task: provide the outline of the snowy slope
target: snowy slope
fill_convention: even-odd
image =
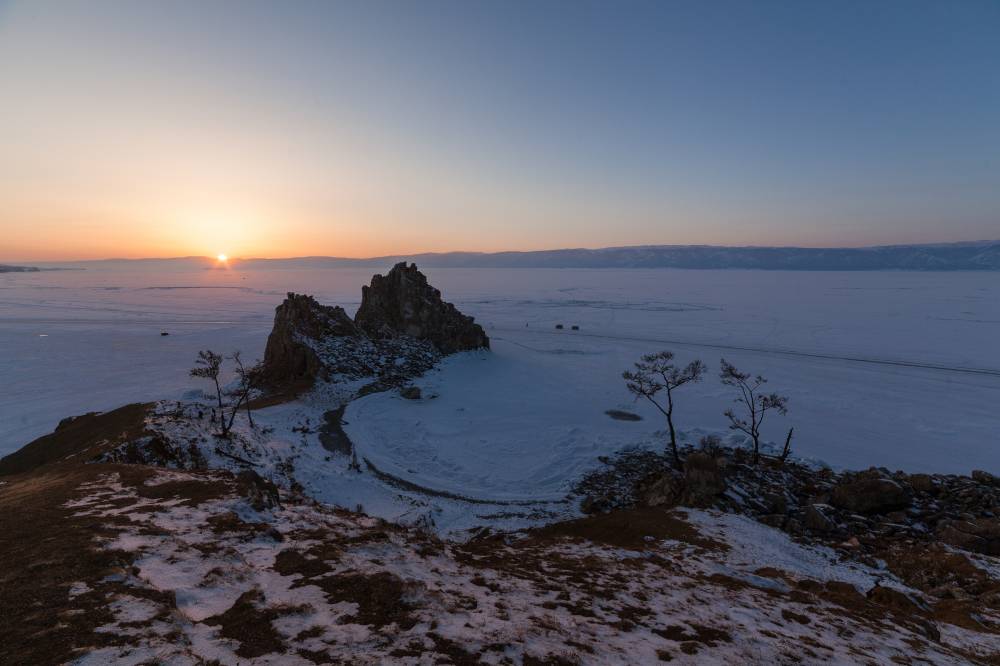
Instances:
[[[95,544],[127,563],[116,575],[46,583],[64,587],[64,610],[94,619],[93,637],[81,631],[75,638],[78,664],[204,663],[301,664],[345,661],[352,664],[511,663],[633,664],[638,663],[905,663],[914,655],[931,664],[989,663],[1000,643],[995,634],[938,621],[936,638],[928,636],[930,623],[917,611],[879,605],[861,596],[879,583],[923,604],[924,596],[886,571],[842,560],[833,550],[796,544],[785,534],[742,517],[695,510],[661,514],[645,536],[627,543],[581,540],[559,532],[505,541],[451,544],[366,517],[308,504],[285,494],[282,507],[255,512],[223,476],[145,470],[109,473],[79,485],[63,506],[76,533],[84,522]],[[189,498],[193,488],[211,487],[211,495]]]

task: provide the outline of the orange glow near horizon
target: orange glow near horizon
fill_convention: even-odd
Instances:
[[[995,11],[989,2],[976,9],[881,7],[878,20],[861,21],[832,2],[809,10],[745,3],[738,20],[652,2],[624,13],[611,6],[574,13],[556,3],[533,3],[530,13],[501,3],[453,3],[432,17],[416,3],[256,3],[240,12],[227,3],[52,3],[0,0],[0,146],[0,263],[198,256],[212,262],[221,249],[232,259],[328,256],[356,258],[454,251],[483,252],[659,245],[845,247],[995,239],[1000,201],[997,121]],[[857,28],[857,40],[838,29],[804,42],[790,24],[810,30],[826,12],[839,28]],[[678,39],[662,40],[663,26],[676,26]]]

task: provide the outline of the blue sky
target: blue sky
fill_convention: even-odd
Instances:
[[[0,256],[47,258],[165,254],[360,255],[458,249],[485,250],[665,243],[851,245],[1000,238],[1000,2],[588,2],[0,3],[0,88],[6,91],[0,126],[0,224],[12,246]]]

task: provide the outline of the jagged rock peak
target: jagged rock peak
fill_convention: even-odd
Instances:
[[[265,372],[269,382],[274,383],[302,380],[312,381],[324,372],[324,365],[312,346],[306,343],[303,337],[318,341],[328,337],[358,337],[361,333],[342,307],[323,306],[310,296],[297,294],[289,292],[284,302],[276,308],[274,326],[267,340],[264,360]]]
[[[445,354],[466,350],[489,347],[489,339],[480,325],[475,324],[472,317],[462,314],[453,304],[443,301],[439,290],[428,284],[427,278],[418,269],[416,264],[397,263],[385,276],[380,274],[373,276],[370,286],[362,287],[362,303],[355,317],[356,325],[371,337],[384,339],[404,335],[431,342],[440,351]]]

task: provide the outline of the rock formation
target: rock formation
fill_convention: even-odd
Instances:
[[[830,503],[839,508],[844,509],[860,514],[880,514],[908,508],[911,502],[909,493],[895,480],[876,476],[877,472],[873,473],[861,472],[857,478],[843,481],[834,488]]]
[[[288,293],[286,300],[276,308],[274,326],[268,338],[265,351],[264,366],[265,375],[270,385],[304,380],[311,381],[325,374],[324,364],[309,341],[320,341],[329,337],[346,337],[357,338],[360,334],[354,323],[342,308],[321,305],[310,296]]]
[[[489,339],[481,327],[472,318],[459,312],[453,304],[443,301],[439,290],[429,285],[426,278],[414,265],[403,262],[394,266],[387,275],[374,275],[370,286],[363,287],[361,305],[355,317],[357,326],[373,338],[382,339],[403,335],[432,342],[441,353],[447,354],[465,350],[489,347]]]
[[[489,346],[489,340],[482,328],[452,305],[442,300],[440,292],[428,284],[426,277],[413,265],[402,263],[395,266],[386,276],[374,275],[370,286],[363,287],[362,303],[354,322],[341,307],[323,306],[310,296],[291,293],[276,310],[274,326],[266,345],[264,361],[264,377],[271,387],[301,383],[312,383],[316,378],[329,379],[335,376],[350,379],[376,375],[380,387],[401,385],[406,379],[424,373],[444,354]]]

